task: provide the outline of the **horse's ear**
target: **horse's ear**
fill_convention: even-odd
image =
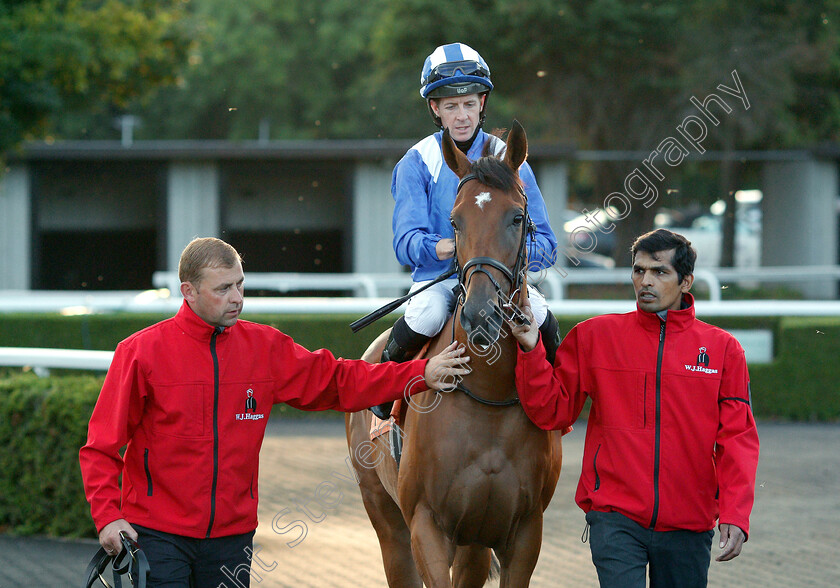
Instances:
[[[527,158],[527,139],[525,131],[521,124],[515,118],[507,138],[504,162],[512,168],[517,171]]]
[[[469,160],[463,152],[457,148],[447,128],[445,129],[442,136],[442,148],[444,159],[451,170],[457,175],[459,179],[470,173],[471,167]]]

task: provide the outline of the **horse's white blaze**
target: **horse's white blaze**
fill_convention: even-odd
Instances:
[[[483,210],[484,204],[491,201],[491,195],[487,192],[482,192],[477,194],[475,198],[476,205]]]

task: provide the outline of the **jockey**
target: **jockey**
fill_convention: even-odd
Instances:
[[[488,97],[493,88],[487,63],[474,49],[462,43],[453,43],[439,47],[426,58],[421,74],[420,94],[426,100],[430,114],[440,130],[414,145],[395,166],[392,179],[392,194],[395,200],[393,220],[393,244],[398,261],[412,268],[413,285],[410,291],[419,289],[445,271],[455,253],[454,232],[449,220],[460,180],[443,160],[441,141],[443,129],[448,129],[457,147],[473,162],[485,154],[502,155],[506,143],[482,130]],[[382,361],[401,362],[412,358],[428,340],[442,329],[455,307],[457,276],[452,276],[409,299],[404,316],[396,321],[382,355]],[[545,204],[531,168],[526,161],[518,171],[528,200],[528,210],[537,230],[528,237],[527,249],[530,271],[551,267],[555,260],[557,242],[548,220]],[[556,318],[550,313],[543,295],[529,285],[528,292],[533,313],[543,337],[547,355],[552,363],[560,340]],[[380,418],[387,419],[391,405],[385,404],[370,409]]]

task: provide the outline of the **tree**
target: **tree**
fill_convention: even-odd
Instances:
[[[174,82],[187,55],[194,34],[180,0],[0,0],[0,156],[26,139],[42,138],[49,133],[54,124],[53,116],[81,110],[91,113],[125,106],[132,100],[147,95],[152,88]]]
[[[266,125],[271,139],[291,139],[353,137],[372,137],[359,118],[374,105],[365,102],[367,94],[361,84],[370,62],[368,43],[371,26],[386,0],[372,0],[360,3],[354,0],[289,0],[279,3],[268,0],[245,0],[233,3],[226,0],[194,0],[197,17],[207,25],[205,40],[194,54],[182,84],[162,91],[151,106],[139,113],[144,120],[143,135],[157,138],[224,139],[241,140],[258,138],[261,125]]]

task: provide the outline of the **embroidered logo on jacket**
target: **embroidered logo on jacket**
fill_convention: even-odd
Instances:
[[[236,420],[259,420],[265,418],[265,415],[255,412],[257,407],[256,399],[254,397],[254,391],[250,387],[246,392],[245,409],[244,413],[235,414]]]
[[[700,347],[695,365],[685,364],[686,371],[709,373],[711,374],[718,373],[718,369],[713,369],[708,367],[710,360],[708,354],[706,353],[707,347]]]

